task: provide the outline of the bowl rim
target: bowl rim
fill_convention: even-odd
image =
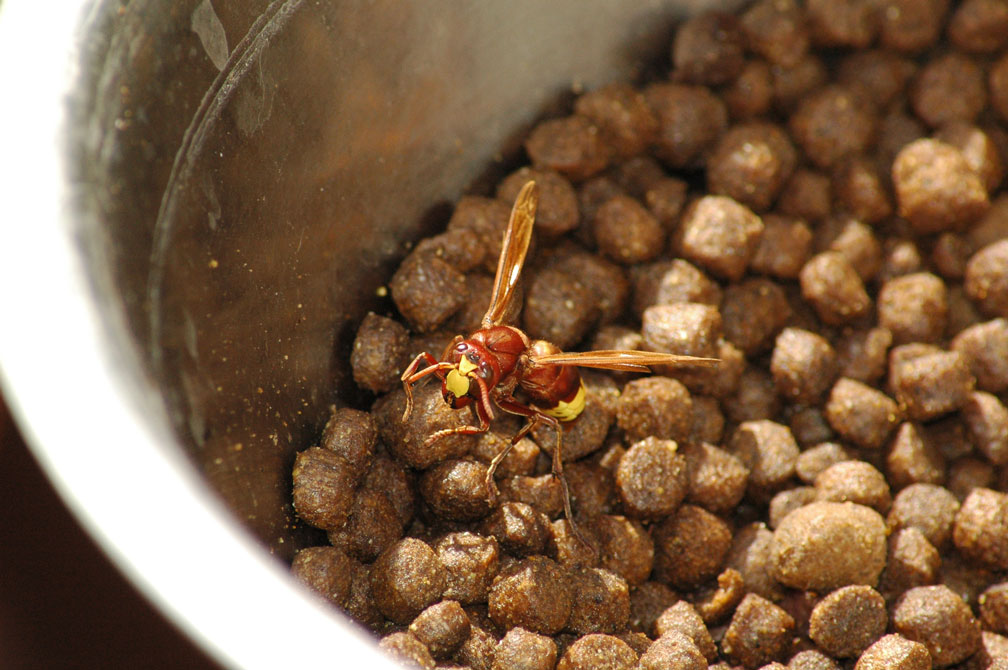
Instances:
[[[136,366],[113,333],[126,333],[122,314],[102,303],[88,274],[79,233],[79,184],[72,183],[73,99],[81,81],[82,45],[104,3],[68,0],[56,10],[32,0],[6,0],[0,7],[0,81],[16,104],[0,109],[0,144],[7,154],[0,164],[0,182],[7,186],[0,201],[0,220],[5,221],[0,244],[0,300],[10,327],[0,329],[0,387],[27,444],[71,512],[122,573],[164,616],[224,667],[269,669],[300,662],[338,662],[397,668],[362,630],[306,590],[239,525],[189,462],[169,426],[155,388],[137,381]]]

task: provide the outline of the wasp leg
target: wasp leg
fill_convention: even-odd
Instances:
[[[401,375],[406,398],[406,405],[402,419],[405,423],[412,411],[413,405],[412,386],[425,377],[454,367],[450,364],[440,362],[427,352],[421,352],[411,363]],[[426,368],[418,371],[422,362],[429,364]]]
[[[490,424],[490,419],[485,410],[479,403],[471,405],[479,421],[479,426],[466,425],[443,429],[435,432],[428,436],[424,442],[424,447],[430,446],[436,441],[452,435],[467,435],[484,433],[488,431]]]

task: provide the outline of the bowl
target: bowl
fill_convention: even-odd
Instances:
[[[298,522],[289,503],[293,454],[316,441],[331,405],[366,402],[350,379],[347,359],[356,325],[381,299],[376,292],[413,241],[445,224],[451,203],[465,192],[480,192],[520,155],[520,139],[536,120],[563,108],[578,90],[642,76],[666,58],[675,21],[709,3],[663,0],[625,4],[609,0],[446,4],[371,2],[67,2],[57,13],[29,0],[6,0],[0,13],[0,80],[18,104],[6,106],[0,139],[4,147],[0,279],[6,325],[0,333],[3,390],[24,435],[68,505],[117,565],[166,615],[226,667],[267,668],[332,658],[334,650],[349,663],[387,664],[369,637],[303,590],[287,573],[287,563],[299,548],[324,542],[324,536]]]

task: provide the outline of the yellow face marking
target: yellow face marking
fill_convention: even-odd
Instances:
[[[445,386],[457,399],[467,395],[470,385],[469,379],[465,375],[460,374],[458,370],[452,369],[447,374],[445,380]]]
[[[461,375],[468,376],[470,372],[471,372],[477,368],[476,364],[472,363],[467,357],[463,356],[460,361],[458,365],[458,370]]]
[[[573,421],[583,412],[586,401],[586,393],[584,385],[582,381],[574,398],[569,402],[559,402],[556,407],[545,410],[547,414],[554,417],[563,422]]]

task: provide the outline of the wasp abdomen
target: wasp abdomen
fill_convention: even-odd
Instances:
[[[574,421],[581,414],[585,407],[586,393],[579,373],[576,367],[572,366],[536,363],[536,357],[557,353],[561,350],[549,342],[538,340],[530,345],[527,358],[518,384],[535,407],[544,413],[564,422]]]

